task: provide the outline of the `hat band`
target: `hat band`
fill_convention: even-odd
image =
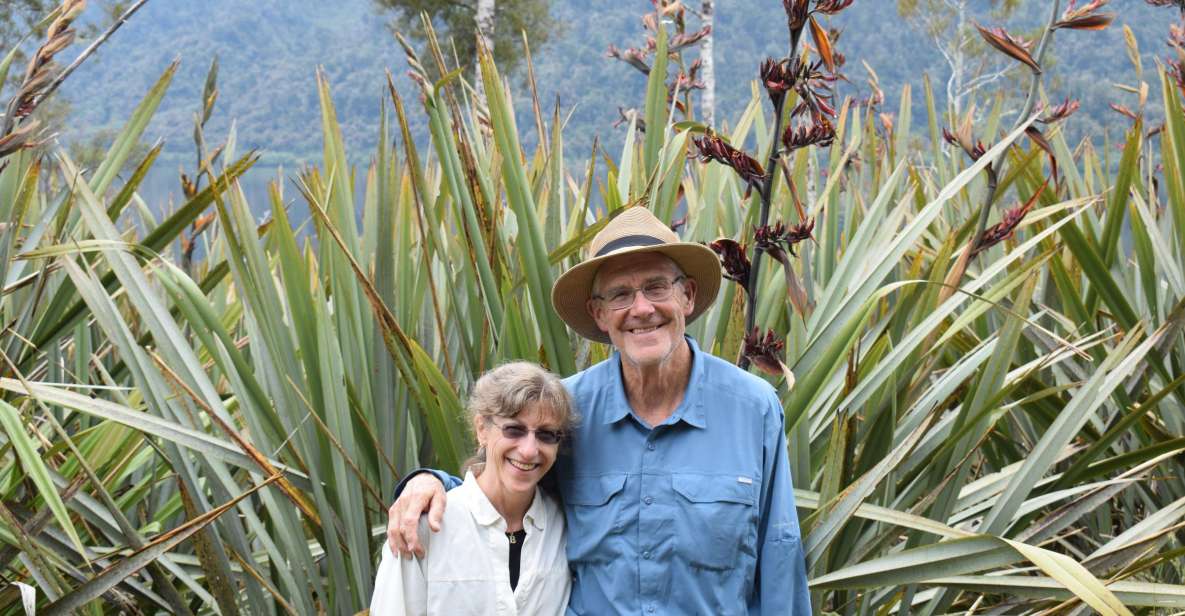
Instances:
[[[594,258],[603,256],[611,252],[624,248],[665,244],[663,240],[651,236],[643,235],[630,235],[619,238],[608,243],[595,254]]]

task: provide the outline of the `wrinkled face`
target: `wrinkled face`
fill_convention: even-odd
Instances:
[[[669,359],[684,341],[686,322],[694,307],[695,280],[685,278],[674,284],[670,297],[659,301],[650,301],[642,292],[635,292],[631,306],[616,310],[607,305],[607,301],[594,298],[589,300],[586,308],[601,330],[606,332],[624,361],[640,368],[656,366]],[[625,290],[643,288],[657,280],[674,280],[683,275],[677,265],[666,256],[655,253],[632,254],[607,259],[597,272],[593,287],[593,295],[606,298]]]
[[[474,425],[479,444],[486,448],[486,464],[478,480],[488,494],[508,493],[517,494],[532,492],[539,481],[554,463],[559,445],[540,442],[535,430],[558,432],[560,424],[553,409],[533,402],[513,417],[474,417]],[[510,434],[515,434],[514,427],[524,428],[528,432],[519,439],[506,436],[505,426],[511,426]]]

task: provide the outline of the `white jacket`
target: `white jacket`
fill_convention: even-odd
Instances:
[[[419,538],[426,551],[425,558],[402,559],[394,556],[385,541],[370,608],[372,616],[423,616],[440,614],[474,616],[563,615],[568,602],[571,580],[565,550],[565,525],[562,511],[554,499],[537,488],[532,504],[524,516],[525,540],[520,559],[520,573],[516,589],[512,592],[509,582],[508,542],[505,523],[469,472],[461,486],[450,491],[440,533],[429,533],[425,517],[420,518]]]

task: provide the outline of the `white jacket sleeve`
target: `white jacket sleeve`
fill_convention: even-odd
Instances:
[[[370,611],[371,616],[427,616],[427,583],[423,571],[423,563],[419,558],[405,559],[395,556],[388,545],[384,543],[381,562],[376,577]]]

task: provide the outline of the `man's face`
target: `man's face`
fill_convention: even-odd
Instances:
[[[607,333],[623,360],[637,367],[648,367],[662,364],[683,344],[687,317],[694,308],[695,280],[684,278],[674,283],[670,297],[659,301],[651,301],[641,292],[634,292],[632,304],[625,308],[612,309],[604,299],[590,299],[586,307],[600,329]],[[593,287],[593,295],[605,298],[624,291],[643,288],[658,281],[673,281],[683,275],[675,263],[664,255],[653,253],[631,254],[607,259],[598,270]]]

